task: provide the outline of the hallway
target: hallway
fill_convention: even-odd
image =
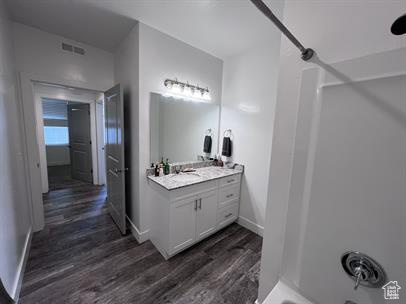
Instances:
[[[44,198],[46,225],[44,230],[34,235],[22,287],[20,303],[152,303],[156,304],[167,303],[221,303],[238,304],[253,303],[257,296],[258,280],[262,238],[236,224],[234,224],[168,261],[164,259],[149,241],[139,245],[132,235],[122,236],[108,214],[105,202],[105,188],[67,179],[62,183],[53,183],[54,187]]]

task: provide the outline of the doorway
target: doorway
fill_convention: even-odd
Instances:
[[[37,133],[40,163],[42,187],[42,193],[48,193],[51,187],[62,187],[63,181],[76,180],[97,185],[105,185],[105,171],[103,165],[105,161],[104,150],[104,118],[103,105],[103,93],[51,84],[39,83],[33,83],[36,109]]]
[[[36,75],[20,72],[20,77],[22,100],[22,112],[24,116],[24,122],[25,140],[29,165],[26,173],[30,185],[33,232],[42,230],[47,222],[52,221],[57,217],[66,220],[64,215],[60,214],[56,216],[55,212],[59,212],[66,208],[62,206],[46,206],[57,193],[49,193],[48,172],[44,129],[42,102],[43,98],[62,100],[77,103],[88,104],[90,111],[90,127],[91,159],[87,163],[92,163],[92,178],[93,184],[88,183],[77,188],[71,187],[64,187],[65,194],[72,193],[77,190],[80,194],[79,196],[74,195],[75,199],[80,201],[85,200],[87,195],[98,191],[105,194],[105,183],[110,186],[106,188],[111,189],[111,180],[107,181],[105,170],[112,170],[117,175],[122,175],[119,180],[123,190],[120,196],[113,195],[115,193],[108,193],[109,211],[122,233],[126,233],[124,183],[124,175],[126,171],[124,158],[114,167],[107,169],[106,164],[106,157],[107,151],[121,151],[120,155],[124,156],[123,109],[123,97],[122,88],[119,84],[105,92],[82,88],[82,83],[59,78]],[[60,175],[70,171],[57,172],[55,174]],[[114,217],[112,207],[119,216]],[[56,211],[54,207],[62,207],[61,210]],[[115,126],[111,125],[112,121],[116,122]],[[109,160],[115,158],[109,156]],[[85,186],[90,184],[90,188]]]

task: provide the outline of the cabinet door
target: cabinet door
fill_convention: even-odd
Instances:
[[[196,238],[196,218],[197,200],[195,196],[189,198],[181,200],[171,203],[170,208],[170,229],[169,254],[173,254],[179,251],[195,242]]]
[[[216,231],[217,221],[217,211],[218,191],[211,191],[198,196],[197,222],[196,229],[196,236],[197,240],[203,239],[207,236]]]

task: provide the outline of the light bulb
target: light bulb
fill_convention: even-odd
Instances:
[[[209,100],[207,101],[211,100],[211,97],[209,91],[205,91],[203,95],[203,99],[205,100]]]
[[[191,90],[190,86],[186,85],[188,86],[185,86],[183,93],[185,96],[189,97],[193,96],[192,90]]]
[[[196,98],[198,99],[201,98],[201,93],[199,89],[195,89],[194,92],[193,96],[191,97]]]
[[[181,89],[179,84],[175,83],[172,85],[171,91],[176,94],[177,94],[181,93]]]

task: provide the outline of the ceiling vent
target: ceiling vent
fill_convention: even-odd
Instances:
[[[74,53],[82,55],[85,55],[85,50],[82,48],[74,46]]]
[[[62,42],[62,50],[66,51],[73,52],[73,46],[69,44]]]
[[[63,42],[62,42],[61,46],[62,50],[73,53],[81,55],[85,55],[85,49],[81,48],[82,47],[74,46],[73,45]]]

